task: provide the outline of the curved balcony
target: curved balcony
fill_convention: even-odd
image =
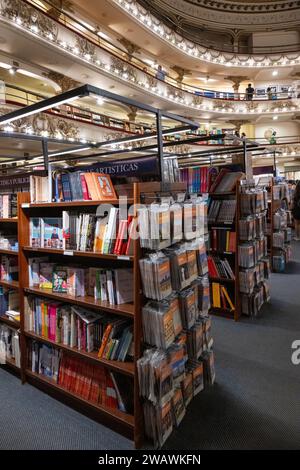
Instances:
[[[133,63],[129,63],[114,52],[105,49],[100,38],[97,44],[80,33],[74,30],[75,26],[70,23],[64,25],[59,21],[52,19],[39,9],[29,6],[28,2],[14,0],[14,6],[19,4],[20,8],[11,8],[9,0],[3,0],[0,12],[0,21],[17,27],[28,34],[47,44],[49,48],[58,49],[71,56],[75,63],[79,61],[86,66],[94,69],[111,78],[117,79],[130,87],[135,87],[144,93],[146,92],[167,102],[174,109],[186,108],[191,116],[203,111],[210,113],[244,116],[250,117],[257,114],[268,114],[293,113],[300,110],[298,99],[290,96],[288,91],[282,98],[278,95],[276,100],[255,99],[251,100],[235,99],[241,96],[222,96],[208,90],[193,89],[189,91],[156,78]]]
[[[157,70],[144,61],[130,53],[130,60],[126,60],[127,53],[122,49],[114,44],[107,38],[99,36],[100,32],[95,28],[79,20],[73,15],[58,8],[46,1],[42,3],[36,0],[25,0],[25,3],[31,5],[45,14],[50,18],[48,13],[49,9],[55,10],[56,21],[83,37],[96,46],[112,54],[117,58],[121,60],[126,64],[135,67],[150,77],[162,81],[157,78]],[[197,87],[177,80],[167,74],[164,82],[172,86],[180,91],[186,91],[190,93],[210,99],[236,100],[241,101],[247,100],[247,93],[242,93],[214,90],[201,87]],[[291,89],[284,92],[274,92],[271,97],[266,93],[254,93],[251,100],[263,100],[286,99],[294,96],[295,92]]]
[[[212,45],[207,46],[201,45],[186,39],[171,29],[134,0],[109,0],[114,4],[120,8],[126,15],[130,15],[134,20],[148,30],[154,35],[187,56],[211,63],[227,66],[253,68],[251,67],[290,66],[300,63],[300,44],[290,45],[289,49],[285,52],[271,48],[264,48],[258,53],[249,54],[251,53],[241,54],[232,52],[221,51],[220,48],[216,48]],[[299,15],[298,10],[294,14]],[[280,15],[279,10],[276,14]]]

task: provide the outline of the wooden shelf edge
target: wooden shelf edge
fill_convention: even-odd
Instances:
[[[102,365],[107,368],[126,375],[134,377],[134,363],[108,360],[103,358],[98,358],[96,353],[89,353],[85,351],[81,351],[76,348],[71,347],[54,341],[44,337],[36,334],[30,331],[24,331],[24,335],[27,337],[37,341],[52,345],[52,346],[66,351],[83,358],[97,363]]]
[[[96,258],[113,260],[120,261],[133,261],[135,257],[131,256],[122,255],[108,254],[104,254],[96,252],[92,252],[72,250],[55,249],[36,247],[25,246],[21,249],[28,252],[37,252],[70,256],[70,252],[74,256],[89,257]]]
[[[28,287],[24,288],[25,292],[30,294],[37,295],[43,297],[47,297],[55,300],[59,300],[65,303],[70,303],[85,307],[92,308],[109,312],[113,314],[124,316],[131,318],[135,317],[134,316],[134,305],[132,304],[111,305],[106,302],[100,301],[88,296],[84,297],[77,297],[69,296],[66,294],[60,293],[56,293],[49,289],[49,290],[39,288],[35,287]]]
[[[20,328],[20,322],[8,319],[10,318],[8,317],[4,315],[5,316],[0,316],[0,323],[1,321],[11,327],[18,329]]]
[[[134,416],[125,413],[119,410],[102,406],[99,404],[92,403],[87,401],[83,398],[67,390],[63,387],[48,378],[34,372],[26,368],[25,372],[26,376],[30,377],[43,383],[58,391],[62,394],[79,402],[85,406],[88,406],[114,420],[120,422],[128,427],[133,428],[134,426]]]
[[[5,254],[18,256],[19,255],[19,251],[17,250],[13,250],[1,249],[0,247],[0,254]]]
[[[96,206],[105,204],[109,204],[116,205],[120,203],[120,199],[116,199],[112,200],[103,200],[99,201],[89,200],[67,201],[57,202],[51,202],[29,203],[22,203],[22,209],[38,208],[47,207],[69,207],[92,206]],[[133,204],[134,201],[132,197],[127,197],[127,204]],[[127,196],[122,196],[125,197]]]
[[[18,222],[18,218],[0,218],[0,223],[16,223]]]
[[[17,366],[14,359],[5,358],[5,363],[0,363],[0,365],[4,366],[8,366],[12,368],[17,372],[18,372],[20,375],[21,371],[20,367]]]
[[[17,281],[10,281],[0,280],[0,285],[1,285],[5,287],[17,289],[19,289],[19,282]]]

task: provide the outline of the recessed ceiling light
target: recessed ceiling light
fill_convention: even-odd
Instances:
[[[274,117],[273,115],[273,120],[277,120],[278,118],[279,117],[275,115]]]
[[[278,75],[278,71],[276,70],[275,69],[272,73],[273,76],[277,76]]]

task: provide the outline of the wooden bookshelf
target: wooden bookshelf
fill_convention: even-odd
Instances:
[[[214,282],[230,287],[231,291],[228,293],[235,307],[234,311],[230,309],[221,308],[212,306],[210,310],[211,314],[233,319],[236,321],[240,318],[241,313],[239,289],[239,262],[238,257],[239,223],[238,223],[240,216],[240,183],[237,182],[235,191],[233,191],[222,193],[209,193],[211,199],[217,198],[218,199],[237,199],[235,217],[232,223],[217,223],[213,222],[208,224],[209,231],[215,228],[221,230],[228,230],[236,233],[235,242],[235,251],[225,251],[212,249],[208,250],[208,254],[211,255],[224,256],[222,257],[230,256],[231,264],[235,277],[235,279],[230,279],[226,278],[209,276],[210,284]],[[211,299],[212,297],[212,291],[211,293]]]
[[[133,440],[136,447],[140,447],[143,441],[143,415],[139,395],[136,361],[141,355],[141,340],[142,336],[139,261],[139,240],[134,241],[134,256],[118,256],[109,254],[30,247],[30,217],[61,216],[61,211],[67,209],[78,209],[82,211],[87,207],[87,212],[95,211],[99,204],[106,204],[116,205],[120,202],[124,204],[124,199],[109,201],[79,201],[30,204],[29,193],[23,193],[18,205],[19,235],[20,291],[21,328],[22,378],[23,382],[27,381],[68,404],[75,407],[92,418],[125,435]],[[27,331],[25,327],[25,299],[27,295],[51,299],[67,304],[71,304],[130,319],[132,320],[134,335],[134,362],[113,361],[97,357],[96,351],[90,353],[52,341],[31,331]],[[33,341],[51,346],[83,360],[87,361],[128,377],[132,381],[134,410],[133,415],[92,403],[70,392],[52,380],[29,370],[27,361],[29,345]],[[49,289],[42,289],[36,286],[29,286],[28,259],[38,254],[48,254],[63,263],[71,257],[77,258],[77,264],[82,261],[87,265],[93,262],[99,266],[110,266],[121,267],[129,263],[133,270],[134,302],[129,304],[112,305],[107,302],[96,300],[92,296],[76,297],[63,293],[57,293]],[[137,182],[132,185],[126,185],[126,194],[130,188],[131,196],[127,197],[126,204],[136,206],[140,201],[140,187]],[[117,186],[116,188],[118,194],[122,194]]]

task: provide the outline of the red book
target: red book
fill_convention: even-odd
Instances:
[[[85,177],[84,173],[80,174],[80,176],[82,189],[83,197],[84,200],[91,200],[91,198],[89,194],[88,188]]]
[[[234,252],[236,251],[236,232],[230,232],[229,243],[229,251]]]
[[[127,229],[127,220],[121,220],[119,224],[119,227],[117,236],[115,246],[113,253],[116,255],[120,255],[121,253],[121,249],[123,242],[124,237]]]

